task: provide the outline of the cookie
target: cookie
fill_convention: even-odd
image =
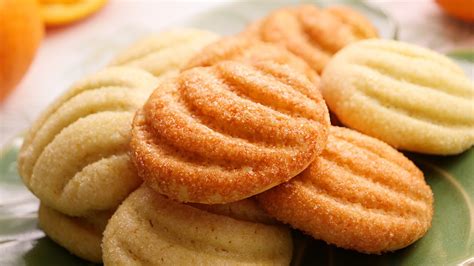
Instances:
[[[94,213],[87,217],[74,217],[68,216],[52,209],[43,204],[40,204],[38,215],[38,220],[40,228],[54,241],[66,249],[73,254],[86,260],[97,263],[102,263],[102,252],[101,248],[102,234],[105,229],[107,223],[113,212],[100,212]]]
[[[116,66],[128,66],[138,68],[147,71],[157,77],[165,76],[171,73],[177,72],[191,57],[205,46],[218,39],[218,35],[208,31],[193,29],[176,29],[145,37],[133,44],[121,53],[112,61],[111,65]]]
[[[317,88],[302,74],[286,66],[271,62],[263,62],[248,64],[232,61],[225,61],[210,67],[197,67],[181,73],[178,77],[161,84],[134,118],[131,146],[133,159],[140,175],[153,188],[157,191],[179,201],[211,204],[228,203],[252,196],[288,180],[304,170],[322,150],[326,142],[329,125],[328,111]]]
[[[217,214],[212,212],[209,206],[204,210],[168,199],[146,186],[142,186],[128,197],[113,216],[108,224],[104,233],[103,248],[104,265],[242,265],[289,265],[292,254],[292,241],[290,231],[286,226],[262,223],[259,219],[255,220],[244,213],[261,213],[252,202],[232,203],[226,208],[219,206]],[[233,213],[230,217],[221,213]],[[263,213],[256,216],[264,216]]]
[[[116,67],[104,70],[78,83],[52,104],[39,118],[28,132],[19,154],[19,172],[25,184],[37,197],[47,205],[65,214],[73,216],[83,216],[94,211],[114,209],[132,191],[136,189],[141,182],[128,155],[131,126],[134,113],[145,101],[157,84],[156,78],[142,70],[125,67]]]
[[[289,7],[277,10],[271,13],[266,17],[259,21],[250,25],[243,34],[248,37],[260,39],[264,41],[279,44],[285,47],[290,51],[303,59],[315,70],[320,74],[333,55],[339,50],[349,44],[363,39],[374,38],[378,36],[375,28],[365,17],[348,7],[340,6],[334,6],[322,9],[314,5],[301,5],[299,6]]]
[[[343,248],[350,249],[365,253],[379,253],[400,249],[411,244],[423,236],[431,226],[433,211],[433,197],[430,187],[426,184],[422,172],[409,160],[390,146],[378,140],[349,129],[337,127],[331,127],[328,143],[322,154],[302,173],[288,182],[257,196],[260,204],[270,215],[314,237]]]
[[[338,53],[324,71],[321,88],[328,106],[343,124],[366,134],[380,139],[398,149],[431,154],[443,155],[458,154],[470,148],[474,143],[474,85],[457,65],[447,58],[433,51],[413,45],[389,40],[368,40],[351,45]]]
[[[216,214],[221,215],[227,216],[235,219],[240,220],[252,222],[257,222],[265,224],[276,224],[279,222],[262,210],[262,209],[254,198],[248,198],[246,199],[226,204],[216,204],[212,205],[195,203],[188,203],[188,205],[206,211]]]
[[[223,61],[229,60],[245,62],[250,62],[269,61],[284,65],[287,65],[305,74],[309,80],[313,82],[317,86],[319,86],[319,75],[304,61],[287,50],[283,47],[253,39],[242,36],[235,36],[231,37],[226,37],[214,42],[203,48],[201,52],[195,55],[184,68],[184,70],[200,66],[202,67],[211,66]]]

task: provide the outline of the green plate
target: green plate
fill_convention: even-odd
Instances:
[[[406,154],[423,170],[426,180],[433,190],[435,197],[435,213],[432,227],[423,238],[407,248],[392,253],[381,255],[366,255],[337,248],[312,239],[298,232],[294,232],[295,245],[293,265],[444,265],[472,265],[474,261],[474,148],[460,155],[449,157],[441,157]],[[72,255],[46,237],[42,231],[37,228],[36,215],[38,200],[24,187],[16,170],[16,159],[22,139],[18,137],[0,153],[0,265],[87,265],[91,264]]]
[[[449,157],[441,157],[407,154],[422,170],[435,195],[435,213],[432,227],[425,237],[408,247],[393,253],[381,255],[366,255],[333,247],[294,231],[295,247],[292,265],[474,265],[474,148],[460,155]],[[49,239],[37,226],[37,216],[38,200],[23,186],[16,170],[16,159],[22,140],[19,136],[0,152],[0,265],[92,265],[72,255]],[[292,1],[266,1],[264,2],[241,2],[224,5],[183,22],[178,26],[189,26],[209,29],[222,34],[230,34],[238,32],[249,22],[262,16],[273,9],[293,3]],[[396,38],[397,32],[396,24],[379,10],[356,1],[344,1],[360,11],[370,18],[385,38]],[[326,5],[330,1],[302,1]],[[458,58],[466,59],[466,53],[457,54]],[[472,65],[463,64],[471,70]]]

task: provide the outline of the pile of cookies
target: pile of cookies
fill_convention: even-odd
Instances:
[[[188,265],[205,264],[290,265],[293,251],[290,227],[333,245],[365,253],[378,254],[403,248],[421,238],[430,227],[433,214],[433,195],[420,170],[397,149],[439,155],[458,154],[474,145],[474,88],[461,69],[445,57],[429,50],[400,42],[377,39],[376,30],[366,18],[347,7],[318,8],[309,4],[276,10],[235,36],[220,38],[211,32],[189,29],[168,32],[142,40],[122,53],[104,70],[76,84],[44,112],[28,133],[19,156],[19,170],[25,184],[40,199],[39,222],[42,229],[54,240],[73,253],[85,259],[110,265]]]

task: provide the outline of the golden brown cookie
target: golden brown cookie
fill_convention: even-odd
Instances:
[[[287,50],[283,47],[242,36],[235,36],[231,37],[226,37],[210,44],[204,48],[192,58],[184,68],[184,70],[199,66],[204,67],[213,65],[223,61],[229,60],[254,63],[261,61],[269,61],[284,65],[287,65],[302,73],[306,74],[307,78],[317,86],[319,86],[319,76],[307,63]]]
[[[423,236],[430,227],[433,214],[433,197],[430,187],[426,184],[422,172],[409,160],[387,144],[349,129],[337,127],[331,127],[328,143],[322,154],[302,173],[288,182],[256,196],[262,207],[272,216],[314,237],[343,248],[356,250],[365,253],[378,253],[400,249],[411,244]]]
[[[131,146],[133,158],[140,175],[153,188],[157,191],[179,201],[213,204],[236,201],[259,193],[288,180],[304,170],[322,150],[326,142],[329,124],[328,111],[317,88],[303,75],[286,66],[270,62],[247,64],[231,61],[225,61],[210,67],[197,67],[181,73],[178,77],[161,84],[142,109],[136,114],[133,125]]]
[[[28,188],[45,204],[67,215],[82,216],[94,211],[114,209],[132,191],[136,189],[141,182],[129,158],[129,148],[131,124],[134,113],[145,101],[157,84],[157,79],[143,70],[125,67],[116,67],[104,70],[77,83],[49,107],[32,126],[25,139],[19,155],[19,172]]]
[[[102,263],[102,251],[101,249],[102,235],[108,221],[114,212],[108,211],[92,213],[87,217],[74,217],[68,216],[48,207],[42,203],[39,208],[38,215],[38,220],[40,228],[52,239],[57,243],[75,255],[89,261],[98,263]]]
[[[326,68],[323,75],[321,87],[325,99],[329,107],[343,124],[371,136],[378,138],[399,149],[432,154],[446,155],[459,153],[470,148],[474,143],[474,84],[466,76],[460,67],[447,58],[433,51],[410,44],[387,40],[367,40],[349,46],[338,53]]]
[[[374,38],[378,36],[376,30],[372,24],[363,16],[349,7],[339,6],[334,6],[323,9],[319,8],[314,5],[300,5],[276,10],[258,22],[251,24],[243,34],[255,38],[268,42],[279,44],[285,47],[290,51],[303,59],[314,69],[320,74],[333,54],[344,47],[349,44],[363,39]]]
[[[183,29],[176,29],[145,37],[133,44],[121,53],[112,61],[111,65],[116,66],[128,66],[138,68],[146,71],[157,77],[166,76],[179,70],[193,56],[205,46],[219,38],[217,34],[207,31],[188,28]]]
[[[213,214],[211,205],[204,210],[168,199],[146,186],[142,186],[125,200],[111,219],[104,232],[103,249],[104,265],[257,265],[289,265],[292,255],[292,242],[290,230],[282,225],[266,224],[246,214],[253,213],[258,217],[265,216],[249,199],[244,200],[244,202],[228,204],[229,207],[219,206],[217,211]],[[230,217],[224,213],[231,213]]]

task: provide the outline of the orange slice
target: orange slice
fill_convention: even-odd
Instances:
[[[0,101],[2,101],[17,85],[27,71],[34,57],[43,37],[44,28],[36,0],[0,0]]]
[[[436,1],[441,8],[447,13],[452,16],[465,21],[470,22],[474,22],[474,1],[472,0],[436,0]]]
[[[41,12],[44,22],[46,26],[58,26],[68,24],[82,19],[96,12],[106,4],[107,0],[40,0]]]

